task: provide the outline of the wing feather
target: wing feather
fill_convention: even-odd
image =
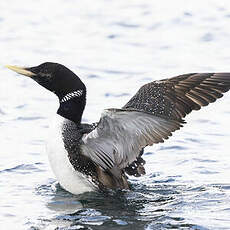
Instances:
[[[104,169],[110,169],[114,166],[122,169],[134,161],[142,149],[148,145],[152,145],[156,143],[162,142],[170,136],[172,135],[172,132],[178,129],[183,125],[180,121],[168,120],[150,114],[137,111],[131,111],[112,109],[108,109],[103,113],[97,128],[83,137],[83,144],[81,145],[82,153],[84,154]]]
[[[173,119],[180,120],[182,119],[193,110],[199,110],[202,106],[206,106],[210,103],[212,103],[223,96],[223,93],[227,92],[230,88],[230,73],[193,73],[189,74],[186,74],[171,78],[152,82],[142,86],[139,90],[123,108],[124,109],[135,109],[140,111],[152,113],[154,115],[164,117],[169,119]],[[148,98],[148,107],[145,103]],[[150,98],[153,100],[149,100]]]
[[[137,158],[144,147],[161,142],[169,138],[175,130],[178,130],[184,122],[183,118],[193,110],[198,110],[202,107],[214,102],[230,89],[230,73],[191,73],[159,81],[155,81],[142,86],[139,90],[122,109],[108,109],[103,113],[96,129],[90,133],[83,136],[81,145],[82,153],[94,161],[98,165],[105,170],[122,169],[128,166]]]

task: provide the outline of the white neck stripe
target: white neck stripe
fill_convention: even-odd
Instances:
[[[82,96],[83,92],[83,90],[76,90],[78,91],[74,91],[67,94],[60,100],[61,104],[63,102],[65,102],[75,97],[79,97]]]

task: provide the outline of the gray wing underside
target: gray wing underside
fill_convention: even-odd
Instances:
[[[84,144],[81,146],[82,152],[92,159],[96,163],[104,169],[110,169],[115,166],[122,169],[134,161],[139,154],[142,148],[155,143],[163,142],[163,141],[173,134],[171,133],[182,126],[181,121],[169,120],[146,113],[137,111],[131,111],[115,109],[107,109],[109,110],[104,110],[97,128],[82,138]]]
[[[173,134],[171,133],[180,128],[184,122],[183,118],[193,110],[198,110],[202,107],[214,102],[230,89],[230,73],[205,73],[199,74],[196,73],[192,74],[187,74],[159,81],[155,81],[142,86],[139,90],[121,110],[117,109],[111,109],[105,110],[96,129],[83,137],[82,153],[91,159],[104,169],[111,169],[115,167],[122,169],[126,167],[134,161],[144,147],[157,143],[162,142]]]

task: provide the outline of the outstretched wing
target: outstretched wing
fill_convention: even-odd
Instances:
[[[207,106],[208,104],[216,101],[216,99],[220,98],[224,95],[221,93],[227,92],[230,88],[230,73],[192,73],[190,74],[186,74],[164,80],[156,81],[147,84],[141,87],[139,90],[123,108],[124,109],[135,109],[139,111],[147,112],[157,116],[165,117],[167,119],[171,119],[180,120],[183,118],[193,110],[199,110],[203,106]]]
[[[152,82],[141,87],[137,93],[131,99],[121,110],[115,109],[105,110],[96,129],[83,137],[82,153],[94,161],[98,165],[105,169],[113,170],[114,168],[123,169],[133,162],[139,154],[143,147],[157,143],[162,142],[170,136],[172,132],[178,129],[182,126],[184,117],[193,110],[199,110],[201,107],[213,102],[218,98],[222,97],[224,92],[230,90],[230,73],[203,73],[201,74],[191,74],[181,75],[173,78]]]
[[[162,142],[170,136],[172,132],[178,129],[182,126],[181,122],[173,120],[167,120],[147,113],[136,111],[132,111],[113,109],[107,109],[102,115],[99,123],[96,129],[82,138],[84,144],[81,146],[83,154],[85,154],[104,169],[109,169],[115,166],[121,169],[126,167],[126,166],[134,161],[139,154],[141,149],[146,146],[156,143]]]

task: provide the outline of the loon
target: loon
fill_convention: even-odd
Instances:
[[[142,157],[145,147],[162,142],[170,137],[173,132],[181,128],[185,122],[183,118],[193,110],[198,110],[202,107],[214,102],[230,89],[230,73],[190,73],[162,80],[154,81],[144,85],[137,92],[121,109],[113,108],[104,110],[101,115],[100,121],[92,124],[85,124],[81,122],[86,103],[86,87],[77,75],[63,65],[56,63],[47,62],[34,67],[5,66],[18,73],[29,77],[56,95],[59,100],[59,106],[54,124],[51,128],[51,136],[47,146],[48,157],[50,162],[51,167],[59,183],[63,188],[73,194],[77,194],[98,189],[104,190],[111,189],[131,189],[127,179],[129,175],[138,177],[145,174],[144,161]]]

